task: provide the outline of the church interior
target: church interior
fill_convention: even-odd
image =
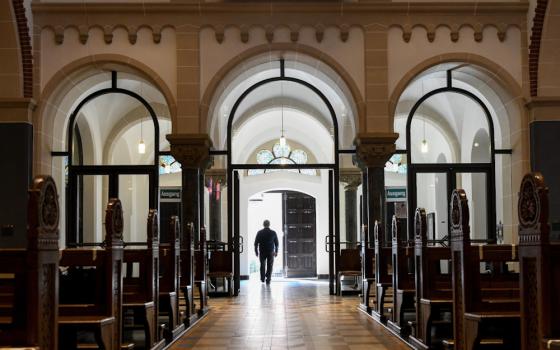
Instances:
[[[560,0],[1,0],[0,5],[0,315],[0,349],[62,350],[79,349],[272,349],[560,350],[560,158],[553,152],[560,143]],[[257,238],[265,224],[278,238],[265,283],[263,252]]]

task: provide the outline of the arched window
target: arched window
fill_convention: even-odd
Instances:
[[[278,141],[272,148],[272,150],[264,149],[260,150],[256,155],[257,163],[263,165],[269,164],[273,165],[280,164],[307,164],[308,160],[307,154],[304,150],[298,149],[292,150],[288,144],[282,146]],[[284,171],[279,169],[252,169],[248,170],[248,176],[259,175],[280,171]],[[314,176],[317,174],[315,169],[286,169],[286,171],[304,174]]]

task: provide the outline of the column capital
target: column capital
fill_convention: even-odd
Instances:
[[[360,167],[364,168],[379,167],[383,168],[385,164],[396,151],[396,147],[395,142],[399,135],[396,133],[358,133],[354,141],[356,148],[356,158]]]
[[[362,174],[360,170],[358,169],[340,169],[340,178],[339,176],[340,181],[346,183],[345,190],[356,190],[359,185],[361,184],[362,180]]]
[[[183,169],[206,169],[212,163],[212,158],[210,155],[210,150],[212,147],[212,142],[207,134],[169,134],[165,136],[170,143],[171,149],[171,154],[181,165]]]
[[[225,185],[227,181],[227,177],[226,170],[224,169],[211,169],[205,172],[205,174],[206,180],[210,178],[212,178],[214,182],[219,183],[223,186]]]

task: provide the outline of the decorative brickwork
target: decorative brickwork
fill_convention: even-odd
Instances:
[[[16,18],[19,37],[19,42],[21,51],[23,82],[23,97],[29,98],[33,97],[33,64],[32,57],[31,42],[23,0],[12,0],[14,11]]]
[[[538,73],[540,50],[542,35],[548,0],[537,0],[537,5],[535,9],[535,15],[533,21],[532,33],[530,41],[529,52],[529,66],[530,88],[531,96],[538,96]]]

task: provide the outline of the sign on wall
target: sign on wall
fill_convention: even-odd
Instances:
[[[406,201],[407,197],[407,192],[406,187],[386,187],[386,200],[387,202],[391,202]]]
[[[163,202],[180,202],[181,200],[181,188],[179,187],[167,187],[163,188],[160,188],[160,201]]]

